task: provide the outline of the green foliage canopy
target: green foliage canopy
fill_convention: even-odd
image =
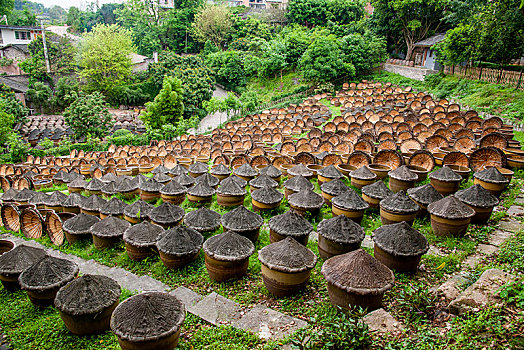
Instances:
[[[52,95],[52,91],[49,86],[44,83],[40,82],[35,82],[27,91],[27,96],[35,105],[40,107],[41,113],[42,115],[44,107],[48,102]]]
[[[77,79],[73,77],[60,77],[56,85],[54,95],[52,99],[52,105],[61,109],[65,109],[73,102],[78,98],[79,88],[79,84]]]
[[[13,128],[15,120],[14,116],[6,111],[6,107],[2,100],[0,102],[0,147],[3,148],[7,143],[10,137],[13,132]]]
[[[105,102],[104,97],[100,92],[94,92],[91,94],[86,94],[81,92],[79,96],[70,106],[66,108],[63,115],[67,125],[72,129],[75,135],[79,137],[91,135],[91,136],[102,137],[106,135],[112,126],[112,119]]]
[[[519,0],[497,0],[484,3],[472,16],[466,18],[455,28],[448,31],[445,39],[437,47],[441,58],[448,64],[457,64],[470,61],[481,60],[501,64],[507,64],[513,59],[521,56],[524,51],[524,15],[519,9]]]
[[[324,26],[330,21],[343,25],[360,20],[364,14],[364,7],[362,1],[344,0],[289,0],[287,17],[290,23],[296,23],[307,27]]]
[[[374,29],[380,34],[392,38],[402,38],[407,49],[406,58],[410,59],[413,52],[415,43],[443,30],[447,29],[446,24],[443,20],[444,15],[449,5],[449,0],[375,0],[371,2],[375,9],[373,16],[374,19],[373,24],[378,29]]]
[[[221,48],[231,34],[233,27],[232,13],[230,11],[228,6],[224,4],[220,5],[205,4],[195,16],[192,28],[192,33],[195,38],[202,43],[204,43],[208,40],[211,40],[216,46]]]
[[[75,69],[75,61],[76,49],[68,38],[64,37],[58,37],[56,41],[52,40],[46,36],[46,43],[51,72],[61,75],[72,73]],[[30,82],[42,81],[46,81],[50,83],[53,81],[47,71],[43,49],[43,41],[42,37],[36,37],[28,46],[31,57],[19,63],[20,68],[26,73],[30,75]]]
[[[206,58],[206,65],[211,68],[218,83],[222,84],[227,90],[237,91],[242,88],[247,84],[247,78],[244,65],[247,59],[242,51],[227,50],[229,51],[222,51],[210,54]]]
[[[14,123],[24,123],[26,119],[29,114],[29,109],[20,102],[15,96],[14,92],[8,87],[3,83],[0,87],[0,103],[3,107],[6,112],[14,117]]]
[[[135,51],[129,31],[117,25],[111,25],[97,24],[91,32],[85,34],[85,38],[81,45],[80,53],[81,54],[79,75],[86,81],[85,91],[100,91],[108,95],[113,88],[126,82],[131,77],[131,59],[130,54]]]
[[[170,76],[165,76],[162,88],[153,101],[146,104],[146,111],[140,116],[148,128],[155,129],[160,129],[166,124],[174,124],[179,121],[182,117],[184,109],[182,83],[180,79]]]
[[[202,106],[203,102],[208,100],[212,97],[215,81],[212,76],[212,71],[204,63],[202,59],[196,56],[192,56],[184,57],[168,51],[165,51],[159,54],[159,63],[150,64],[148,70],[149,78],[157,93],[162,87],[165,76],[173,76],[181,80],[184,88],[183,94],[184,110],[184,118],[188,119],[194,116],[201,117],[205,115],[205,111]]]
[[[327,35],[318,35],[315,39],[304,53],[300,61],[299,67],[302,72],[305,79],[315,84],[327,82],[339,77],[346,75],[350,77],[355,76],[355,68],[353,64],[344,61],[342,52],[337,39],[333,34]]]

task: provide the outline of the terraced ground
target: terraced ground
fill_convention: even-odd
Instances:
[[[425,235],[430,244],[430,250],[423,258],[416,274],[395,273],[395,287],[386,294],[382,311],[369,314],[364,310],[355,310],[345,313],[331,306],[327,293],[326,283],[321,273],[322,259],[317,263],[305,290],[293,296],[275,299],[265,288],[260,273],[261,267],[256,252],[250,259],[247,276],[240,280],[217,284],[208,277],[202,254],[194,263],[175,271],[165,268],[157,255],[140,262],[129,260],[122,242],[113,248],[102,251],[97,250],[89,240],[55,247],[47,237],[35,240],[46,247],[114,268],[122,268],[138,276],[149,276],[173,289],[183,286],[205,297],[214,292],[239,304],[245,314],[258,304],[307,322],[307,326],[284,338],[277,340],[266,340],[256,334],[237,328],[230,324],[214,325],[189,312],[181,336],[180,349],[338,349],[346,348],[401,349],[467,349],[490,348],[497,349],[520,348],[524,347],[524,289],[521,276],[524,271],[524,238],[522,216],[524,212],[524,171],[516,170],[512,181],[504,192],[487,225],[470,225],[465,237],[439,237],[432,232],[429,218],[416,219],[413,227]],[[15,349],[118,349],[116,338],[110,332],[88,337],[75,337],[66,330],[56,310],[52,308],[41,310],[31,305],[24,292],[9,293],[0,287],[0,325],[9,344]],[[378,209],[368,209],[361,224],[367,234],[362,247],[373,256],[371,233],[381,225]],[[267,223],[272,216],[284,213],[290,208],[285,198],[277,209],[262,214],[264,221],[256,246],[257,251],[270,243]],[[456,306],[478,289],[479,283],[483,283],[483,295],[489,302],[483,304],[480,300],[469,309],[458,307],[460,317],[451,313],[449,306],[452,301]],[[318,216],[307,217],[316,229],[319,222],[332,217],[331,208],[324,206]],[[505,271],[516,281],[501,290],[499,276],[493,269]],[[323,125],[341,115],[340,108],[334,107],[326,100],[320,100],[333,112]],[[209,208],[223,214],[231,210],[217,205],[215,195]],[[318,248],[315,238],[311,236],[307,247],[318,255]],[[186,199],[180,206],[187,212],[198,208]],[[44,191],[67,191],[67,185],[56,185]],[[250,193],[248,188],[244,206],[252,210]],[[26,239],[21,233],[3,231],[7,237],[13,236]],[[361,195],[360,190],[352,186],[348,178],[343,178],[344,183]],[[470,179],[461,183],[460,188],[470,187],[474,181]],[[312,179],[316,192],[320,193],[319,181]],[[125,290],[122,299],[131,296],[135,291]],[[517,140],[522,139],[522,134],[514,133]],[[163,200],[158,200],[154,205],[159,206]],[[427,184],[428,180],[416,185]],[[113,196],[123,199],[119,194]]]

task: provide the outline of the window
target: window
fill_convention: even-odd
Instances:
[[[15,38],[18,40],[31,40],[31,36],[30,32],[26,31],[15,31]]]

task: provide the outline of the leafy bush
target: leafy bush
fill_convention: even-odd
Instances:
[[[131,77],[132,71],[132,61],[130,56],[135,50],[132,41],[131,32],[115,24],[110,25],[98,24],[91,29],[91,31],[86,33],[80,47],[80,65],[81,69],[79,73],[86,83],[85,87],[86,91],[101,91],[105,93],[110,93],[115,87],[123,84]]]
[[[371,337],[366,324],[359,320],[366,312],[361,309],[354,309],[346,313],[337,308],[334,308],[329,305],[319,313],[319,319],[311,321],[315,324],[315,328],[306,328],[298,331],[292,339],[292,343],[301,350],[312,349],[367,349],[371,343]]]
[[[19,135],[15,133],[11,133],[7,143],[10,154],[11,161],[15,163],[20,162],[26,160],[29,148],[29,145],[23,141]]]
[[[350,76],[354,76],[355,72],[355,67],[350,63],[344,61],[342,52],[340,49],[336,36],[331,35],[318,35],[301,57],[299,67],[305,79],[316,84],[327,82],[345,75]]]
[[[183,134],[187,133],[188,129],[195,128],[198,126],[199,120],[197,116],[193,116],[192,118],[186,119],[182,119],[174,124],[165,124],[159,129],[154,129],[148,128],[147,132],[145,136],[147,140],[171,140]]]
[[[210,68],[206,66],[201,58],[197,56],[182,57],[172,52],[165,51],[159,54],[159,63],[154,63],[149,65],[148,72],[149,79],[145,82],[140,84],[143,92],[149,94],[151,99],[157,95],[162,87],[165,76],[172,76],[181,80],[184,88],[183,96],[184,108],[184,117],[189,118],[195,115],[201,117],[205,116],[205,111],[202,106],[203,102],[209,100],[212,96],[215,82]]]
[[[142,88],[138,85],[122,85],[114,88],[111,92],[110,97],[110,101],[112,105],[117,106],[123,105],[126,106],[143,106],[147,102],[149,98],[148,94],[143,92]]]
[[[79,85],[78,80],[72,77],[61,77],[56,84],[54,96],[52,97],[51,101],[54,107],[62,110],[66,108],[78,98],[79,89]]]
[[[146,110],[140,117],[144,122],[148,128],[155,129],[161,129],[165,124],[178,122],[182,117],[184,109],[182,84],[179,78],[167,76],[164,79],[163,86],[159,93],[152,102],[148,102],[146,105]]]
[[[27,96],[31,102],[35,105],[40,107],[41,114],[43,114],[44,107],[48,104],[49,99],[51,98],[52,92],[49,86],[44,83],[40,82],[35,82],[27,91]]]
[[[108,141],[109,144],[114,144],[118,146],[123,145],[136,145],[134,146],[146,145],[149,143],[146,135],[135,135],[130,131],[126,129],[119,129],[114,132],[111,136]]]
[[[424,81],[426,85],[427,86],[432,89],[437,87],[445,76],[445,74],[441,73],[437,73],[439,74],[429,74],[425,76]]]
[[[521,279],[510,282],[505,285],[501,288],[499,296],[508,303],[514,304],[519,308],[524,308],[524,279]]]
[[[106,135],[112,126],[112,120],[103,96],[100,92],[95,92],[91,94],[80,93],[79,97],[64,111],[64,116],[66,123],[73,131],[76,136],[83,136],[92,135],[98,137],[102,137]]]
[[[239,88],[244,87],[247,83],[247,79],[244,64],[246,60],[244,52],[239,51],[230,50],[226,51],[222,51],[210,54],[206,58],[206,63],[212,70],[218,83],[224,85],[227,90],[239,91]]]
[[[4,148],[3,147],[7,142],[9,138],[13,132],[14,116],[7,112],[5,106],[0,99],[0,147]]]
[[[29,109],[22,104],[15,96],[14,92],[8,87],[4,84],[0,84],[0,102],[4,107],[5,111],[9,114],[14,116],[14,123],[25,123],[26,119],[29,114]]]

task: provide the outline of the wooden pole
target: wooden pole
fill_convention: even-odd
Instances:
[[[42,32],[43,45],[45,64],[46,62],[46,70],[49,75],[50,72],[50,66],[47,48],[46,42],[45,29],[43,24],[43,20],[40,21]]]

